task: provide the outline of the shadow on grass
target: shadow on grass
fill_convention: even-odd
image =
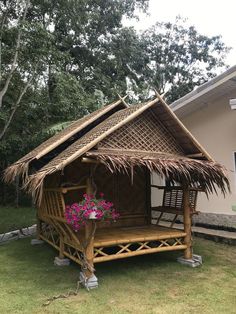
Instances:
[[[17,280],[31,281],[31,285],[35,284],[37,288],[53,290],[60,285],[60,289],[74,287],[79,277],[80,267],[78,264],[71,262],[71,266],[60,267],[54,266],[53,262],[56,255],[57,257],[57,251],[47,244],[31,246],[29,238],[12,242],[0,247],[1,254],[0,258],[1,264],[5,265],[0,272],[9,272],[13,270],[17,271]],[[151,272],[155,269],[160,266],[162,273],[166,269],[175,271],[178,268],[182,268],[182,265],[177,266],[176,258],[182,253],[180,252],[161,253],[146,255],[96,264],[95,263],[96,275],[104,280],[111,276],[117,279],[122,277],[129,273],[133,274],[148,270]],[[7,264],[3,262],[8,260]]]
[[[12,242],[0,247],[0,261],[2,266],[0,270],[0,274],[7,280],[11,279],[14,272],[14,279],[28,286],[28,290],[36,288],[41,291],[43,290],[45,295],[69,289],[74,289],[79,278],[80,266],[72,261],[70,266],[61,267],[55,266],[53,262],[58,253],[49,245],[45,243],[41,245],[32,246],[29,238]],[[181,251],[174,252],[165,252],[128,258],[119,260],[95,264],[96,274],[100,283],[105,282],[110,283],[114,280],[121,282],[127,279],[137,284],[148,276],[155,276],[159,277],[160,273],[168,277],[174,276],[176,273],[180,273],[184,276],[186,272],[193,275],[196,271],[201,272],[202,270],[194,270],[185,266],[178,264],[176,260],[182,253]],[[202,245],[200,240],[200,244],[196,246],[199,253],[203,253],[207,266],[201,267],[204,269],[222,263],[219,259],[215,261],[213,252],[217,250],[220,245],[211,242],[210,249],[208,245]]]

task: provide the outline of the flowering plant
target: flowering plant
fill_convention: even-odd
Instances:
[[[66,205],[65,216],[68,224],[72,225],[73,229],[77,231],[87,222],[85,221],[92,218],[99,220],[115,220],[120,216],[113,207],[113,203],[107,201],[103,198],[104,194],[100,192],[100,198],[96,199],[93,195],[83,194],[84,199],[79,203],[75,203],[71,205]]]

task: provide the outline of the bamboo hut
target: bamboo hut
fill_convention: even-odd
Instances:
[[[37,204],[37,237],[54,247],[59,253],[58,260],[68,258],[82,266],[82,275],[88,284],[94,279],[94,264],[128,257],[159,252],[179,250],[184,252],[184,259],[191,260],[193,256],[191,238],[191,217],[196,211],[197,192],[215,193],[218,189],[225,194],[230,187],[223,168],[220,164],[216,163],[177,118],[158,93],[155,99],[144,103],[128,106],[123,98],[80,119],[42,144],[5,170],[5,178],[7,182],[13,181],[16,176],[21,176],[24,188],[32,194]],[[117,222],[107,224],[88,220],[83,230],[76,232],[67,224],[64,213],[66,204],[81,200],[84,191],[90,194],[102,191],[108,199],[112,201],[121,215]],[[151,208],[151,189],[159,188],[164,190],[162,206]],[[154,171],[166,180],[166,187],[152,186],[150,178]],[[184,231],[173,228],[174,222],[179,215],[183,215]],[[174,218],[170,226],[163,226],[162,219],[164,213],[172,214]],[[160,214],[154,225],[151,215],[153,210]]]

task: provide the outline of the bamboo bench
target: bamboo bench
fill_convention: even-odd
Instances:
[[[155,220],[156,218],[155,224],[160,226],[163,221],[170,221],[170,228],[174,228],[173,227],[179,215],[182,216],[184,215],[183,204],[183,188],[178,186],[173,186],[169,187],[163,186],[151,185],[151,187],[159,189],[164,190],[162,204],[161,206],[156,206],[152,207],[152,211],[160,213],[158,217],[152,219]],[[198,211],[196,211],[196,207],[197,199],[198,192],[202,192],[203,190],[199,188],[189,188],[189,205],[191,214],[198,214]],[[166,214],[172,214],[172,220],[170,215],[164,215]]]

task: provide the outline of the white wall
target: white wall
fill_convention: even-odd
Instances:
[[[151,199],[151,206],[154,207],[162,205],[163,194],[163,190],[158,189],[156,188],[152,188]],[[165,181],[159,176],[155,173],[153,173],[151,177],[151,184],[158,185],[156,186],[161,186],[165,185]]]
[[[199,196],[198,207],[200,211],[216,213],[232,214],[236,214],[236,211],[232,211],[232,206],[236,206],[236,180],[233,153],[236,149],[236,110],[231,110],[229,103],[229,98],[235,98],[235,94],[224,96],[219,100],[209,104],[199,104],[200,109],[183,118],[180,118],[185,125],[214,159],[227,167],[231,185],[232,195],[227,195],[225,199],[221,193],[219,196],[210,196],[209,200],[203,195]]]

